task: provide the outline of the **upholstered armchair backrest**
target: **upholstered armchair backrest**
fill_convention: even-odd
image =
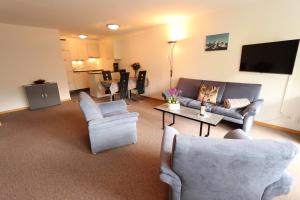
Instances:
[[[176,135],[174,141],[172,161],[172,170],[180,177],[182,185],[180,197],[180,200],[201,199],[218,199],[239,200],[243,199],[248,200],[254,200],[261,199],[266,187],[273,183],[281,178],[290,161],[293,159],[297,152],[297,148],[293,143],[287,142],[281,142],[266,140],[245,140],[217,139],[197,137],[186,135]]]

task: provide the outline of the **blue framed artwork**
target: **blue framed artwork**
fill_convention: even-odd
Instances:
[[[206,36],[206,42],[205,51],[213,51],[222,50],[226,50],[228,49],[229,33],[222,33],[224,34],[220,34],[210,35]]]

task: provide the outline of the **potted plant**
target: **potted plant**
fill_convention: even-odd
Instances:
[[[132,64],[131,65],[131,66],[135,72],[135,79],[137,76],[137,72],[141,67],[140,63],[136,62]]]
[[[178,99],[180,96],[182,92],[183,91],[176,89],[178,88],[172,88],[168,90],[165,93],[165,97],[166,101],[168,104],[169,109],[172,110],[179,110],[180,108],[180,104]]]

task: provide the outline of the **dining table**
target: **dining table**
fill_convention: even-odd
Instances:
[[[103,87],[105,90],[109,89],[111,97],[119,91],[119,85],[120,79],[114,79],[112,80],[104,80],[100,81],[99,87]],[[130,77],[128,81],[128,91],[135,89],[137,84],[137,78],[134,77]],[[148,77],[147,79],[146,77],[145,83],[145,87],[148,87],[149,83]]]

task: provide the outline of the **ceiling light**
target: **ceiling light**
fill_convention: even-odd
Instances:
[[[108,29],[112,30],[116,30],[119,29],[120,25],[116,24],[108,24],[106,25]]]
[[[81,39],[85,39],[89,36],[85,35],[82,34],[77,36]]]

